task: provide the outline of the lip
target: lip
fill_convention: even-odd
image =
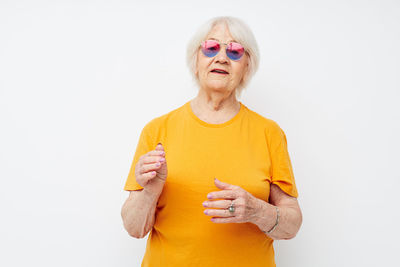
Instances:
[[[223,69],[215,68],[213,69],[209,72],[222,75],[228,75],[229,73],[229,72]],[[212,72],[214,70],[218,70],[227,72],[228,73],[224,73]]]

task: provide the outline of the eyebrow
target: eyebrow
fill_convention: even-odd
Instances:
[[[207,38],[209,39],[219,41],[218,39],[214,38],[210,37],[212,38]],[[238,42],[235,40],[229,40],[228,43],[231,42]]]

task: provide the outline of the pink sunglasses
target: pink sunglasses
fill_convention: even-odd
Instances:
[[[228,57],[232,60],[239,60],[243,55],[245,51],[243,46],[239,43],[235,42],[231,42],[227,44],[218,42],[218,41],[210,39],[210,40],[203,41],[201,44],[201,49],[204,55],[208,57],[213,57],[217,55],[221,48],[221,44],[227,45],[226,46],[226,53]]]

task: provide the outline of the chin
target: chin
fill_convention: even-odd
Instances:
[[[214,81],[207,84],[207,86],[211,89],[219,91],[226,91],[228,87],[226,83],[227,82],[222,82]]]

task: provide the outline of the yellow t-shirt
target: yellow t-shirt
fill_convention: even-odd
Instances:
[[[287,140],[284,132],[275,121],[264,117],[253,111],[240,102],[240,111],[227,122],[219,124],[211,124],[203,121],[194,114],[189,101],[182,106],[148,122],[142,130],[124,190],[138,190],[144,188],[135,181],[134,168],[140,156],[155,148],[160,141],[164,146],[168,172],[167,179],[157,205],[155,223],[149,235],[142,266],[156,267],[201,266],[233,266],[270,267],[275,266],[273,241],[253,223],[215,223],[210,220],[213,216],[205,215],[202,204],[206,199],[209,192],[222,190],[214,185],[214,177],[224,182],[242,187],[254,196],[265,201],[269,200],[270,183],[276,184],[285,192],[294,197],[298,195],[287,147]]]

